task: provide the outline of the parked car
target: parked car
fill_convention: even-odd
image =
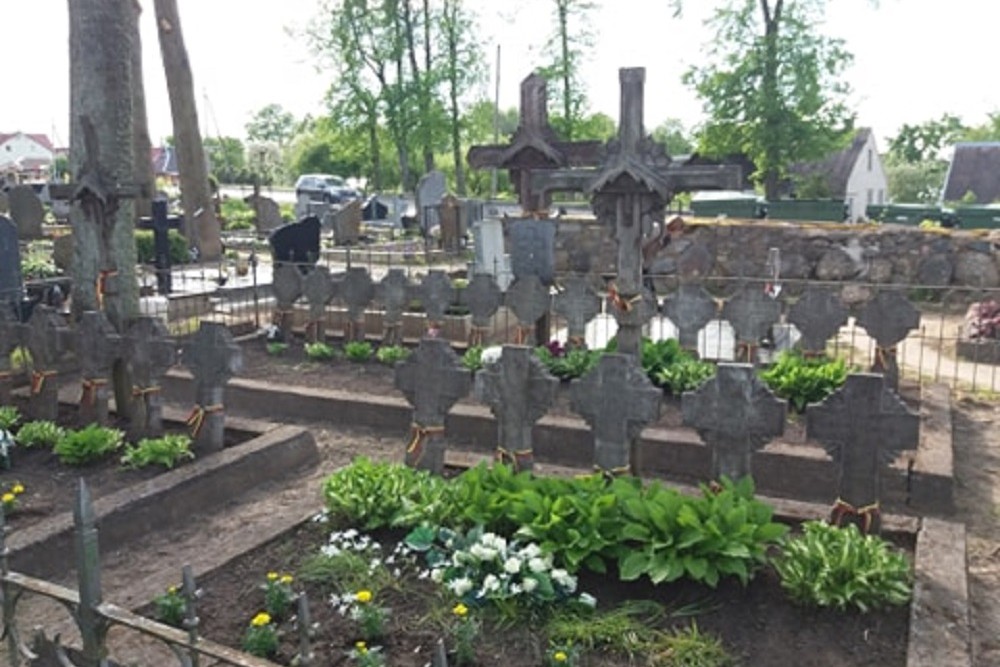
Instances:
[[[306,194],[311,200],[323,201],[327,203],[342,203],[359,197],[361,193],[350,187],[342,177],[329,174],[304,174],[299,177],[295,185],[296,198]]]

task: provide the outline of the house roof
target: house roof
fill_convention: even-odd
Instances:
[[[956,144],[953,157],[947,173],[943,195],[943,201],[960,201],[968,191],[974,192],[977,204],[987,204],[1000,200],[1000,142],[968,142]]]
[[[795,180],[812,177],[818,175],[824,178],[830,197],[845,197],[850,176],[864,148],[872,134],[871,128],[859,128],[850,144],[842,150],[835,152],[820,160],[812,162],[801,162],[793,164],[789,169],[789,175]]]
[[[54,147],[46,134],[32,134],[20,132],[15,132],[13,133],[0,133],[0,145],[20,135],[28,137],[49,151],[55,151]]]

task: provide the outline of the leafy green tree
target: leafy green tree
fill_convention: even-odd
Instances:
[[[591,0],[553,0],[556,25],[556,31],[545,46],[545,50],[551,60],[548,65],[540,68],[541,74],[554,84],[548,87],[550,97],[559,104],[560,112],[551,114],[550,122],[558,134],[567,141],[580,137],[578,125],[583,119],[587,101],[580,70],[584,55],[593,45],[594,39],[589,23],[589,14],[596,7]]]
[[[693,152],[694,146],[692,142],[690,133],[678,118],[668,118],[651,131],[651,135],[655,141],[665,146],[667,152],[670,156],[689,154]]]
[[[443,78],[447,103],[449,132],[456,190],[459,195],[466,194],[465,164],[462,148],[462,123],[460,100],[463,91],[482,79],[484,70],[482,52],[475,37],[476,31],[473,18],[466,10],[461,0],[444,0],[440,23],[444,45]]]
[[[710,156],[744,153],[757,165],[756,180],[763,184],[767,198],[777,197],[779,184],[793,162],[818,159],[843,145],[850,136],[854,120],[845,103],[849,87],[840,77],[852,57],[845,49],[843,41],[822,36],[817,29],[823,18],[826,0],[802,0],[787,3],[783,0],[730,0],[709,22],[716,35],[708,50],[708,64],[690,69],[684,79],[700,96],[709,119],[699,136],[699,151]]]
[[[575,131],[575,135],[578,139],[585,140],[595,140],[606,141],[616,136],[617,132],[617,126],[615,121],[609,115],[599,112],[582,117],[579,121]]]
[[[957,140],[971,142],[1000,141],[1000,112],[993,112],[988,115],[988,119],[986,123],[980,125],[967,128],[959,134]]]
[[[885,166],[888,183],[888,193],[891,201],[903,203],[921,203],[932,204],[937,203],[942,190],[947,169],[947,162],[939,159],[929,160],[922,162],[906,162],[893,159],[885,160]]]
[[[495,139],[504,142],[516,132],[519,122],[519,113],[517,108],[502,109],[497,116],[493,102],[483,99],[473,103],[465,110],[461,122],[464,140],[468,146],[493,144]],[[467,175],[467,190],[478,196],[489,196],[491,189],[491,172],[487,170],[472,170]],[[498,171],[497,192],[511,192],[511,186],[508,172]],[[497,131],[493,128],[497,120]]]
[[[888,158],[903,163],[918,163],[930,160],[939,160],[944,149],[953,144],[969,131],[958,116],[944,113],[940,119],[930,120],[916,125],[904,124],[895,136],[889,139]]]
[[[284,146],[294,137],[297,127],[297,123],[293,114],[285,110],[280,104],[272,103],[255,112],[245,127],[248,139],[252,144],[273,143],[279,146]]]
[[[214,138],[210,137],[203,140],[207,159],[209,160],[211,171],[221,183],[247,183],[250,179],[247,169],[245,150],[243,143],[240,139],[233,137],[222,137]]]

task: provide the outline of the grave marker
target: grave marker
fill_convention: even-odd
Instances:
[[[545,286],[553,285],[555,269],[555,243],[556,225],[553,221],[530,219],[514,219],[508,221],[508,235],[511,243],[510,260],[511,268],[515,278],[530,276],[537,276]]]
[[[154,256],[154,262],[157,284],[157,293],[164,296],[169,295],[172,289],[169,229],[180,230],[183,226],[183,216],[168,216],[168,200],[159,198],[152,201],[151,206],[152,217],[148,218],[139,218],[136,224],[136,229],[153,230]]]
[[[857,320],[857,324],[865,329],[868,334],[876,342],[875,355],[871,371],[884,374],[888,386],[893,389],[898,388],[899,371],[897,359],[897,344],[906,338],[910,331],[919,327],[920,321],[920,312],[898,291],[879,291],[877,295],[867,303]]]
[[[528,275],[523,278],[516,279],[509,288],[506,295],[506,305],[518,319],[518,326],[515,339],[515,344],[531,346],[545,342],[537,340],[535,323],[548,313],[551,299],[549,290],[536,275]]]
[[[16,185],[7,192],[10,215],[16,225],[18,232],[18,237],[22,240],[33,240],[42,238],[42,225],[45,215],[43,204],[31,185]]]
[[[362,200],[354,199],[338,208],[331,207],[324,216],[323,223],[324,227],[332,228],[335,245],[341,246],[358,244],[362,217]]]
[[[411,285],[403,270],[399,268],[394,268],[389,270],[387,274],[378,285],[377,294],[384,308],[383,329],[383,345],[401,345],[403,341],[402,328],[403,313],[410,302]]]
[[[503,225],[500,220],[490,218],[481,221],[472,227],[475,249],[474,273],[489,273],[495,280],[501,291],[505,292],[513,278],[509,257],[505,252]]]
[[[461,210],[461,204],[459,200],[449,193],[442,199],[438,209],[438,218],[440,222],[440,242],[442,250],[449,252],[457,252],[463,247],[466,229],[462,227]]]
[[[23,337],[24,343],[31,355],[31,377],[29,411],[32,418],[36,420],[56,421],[58,417],[58,363],[67,350],[68,331],[62,318],[54,309],[38,303],[34,308],[32,315],[25,326]]]
[[[475,375],[475,394],[478,400],[489,406],[497,421],[497,460],[511,465],[515,471],[531,470],[533,466],[532,427],[547,411],[554,401],[559,381],[551,375],[530,348],[515,346],[504,346],[499,362],[487,365]]]
[[[849,312],[834,290],[818,288],[808,288],[804,294],[793,304],[788,313],[788,321],[796,326],[802,335],[800,346],[806,355],[824,354],[827,341],[837,333],[841,327],[847,323]]]
[[[10,219],[0,216],[0,309],[14,318],[20,319],[20,311],[23,294],[20,253],[17,228]]]
[[[503,301],[503,294],[491,275],[484,273],[476,273],[465,289],[460,291],[461,298],[460,303],[468,308],[471,315],[471,327],[469,344],[473,346],[483,345],[486,331],[489,327],[491,318],[495,315]]]
[[[579,348],[586,347],[585,337],[586,333],[586,325],[601,311],[601,298],[592,288],[588,280],[582,276],[571,276],[562,282],[561,288],[554,297],[553,311],[567,321],[567,343],[570,347]]]
[[[581,415],[592,428],[595,441],[594,459],[597,468],[609,474],[626,474],[632,471],[634,444],[644,427],[658,417],[663,392],[654,386],[633,355],[603,354],[596,368],[582,378],[574,379],[571,384],[571,408]]]
[[[420,221],[421,228],[426,236],[434,226],[439,224],[438,208],[447,192],[447,183],[445,175],[440,170],[432,170],[422,176],[418,183],[415,193],[416,199],[417,214]]]
[[[242,366],[241,349],[233,340],[228,328],[220,323],[203,321],[197,333],[183,349],[182,362],[193,374],[195,381],[195,405],[186,422],[192,428],[193,450],[199,455],[223,450],[224,445],[224,393],[225,385],[234,374],[239,372]]]
[[[718,305],[709,293],[699,284],[682,283],[676,292],[667,297],[662,308],[662,312],[678,329],[680,346],[690,350],[697,350],[699,334],[710,321],[716,318],[718,311]]]
[[[901,450],[916,448],[919,438],[919,417],[911,413],[894,392],[886,386],[882,376],[874,374],[853,374],[848,376],[845,385],[820,403],[808,406],[806,412],[807,437],[823,444],[839,469],[838,496],[833,508],[831,521],[838,525],[845,519],[858,523],[864,532],[880,532],[881,469]]]
[[[137,438],[147,437],[151,438],[160,437],[163,433],[162,413],[161,378],[177,361],[177,348],[162,320],[157,317],[139,317],[129,325],[125,338],[125,357],[131,367],[133,386],[132,390],[133,406],[131,413],[130,433]]]
[[[269,233],[283,225],[284,223],[279,204],[274,200],[268,197],[257,194],[252,194],[244,198],[244,202],[251,206],[256,214],[254,220],[257,233]]]
[[[103,425],[108,423],[109,382],[112,375],[112,365],[120,356],[122,338],[102,311],[88,311],[83,313],[76,329],[76,354],[82,378],[82,392],[79,407],[80,422],[85,424],[96,423]]]
[[[427,319],[428,332],[435,332],[441,328],[446,312],[453,300],[455,290],[448,275],[443,270],[431,270],[423,278],[418,288],[419,297]],[[437,333],[430,333],[431,336]]]
[[[326,307],[336,294],[329,270],[325,267],[318,266],[303,279],[303,292],[309,304],[309,320],[305,328],[305,338],[309,342],[325,341],[325,323]]]
[[[471,386],[471,372],[462,366],[460,359],[446,340],[425,337],[412,355],[404,362],[396,366],[395,387],[404,393],[407,400],[414,408],[409,442],[406,449],[405,461],[409,466],[438,473],[442,472],[444,464],[445,443],[443,438],[445,430],[445,417],[454,404],[469,393]]]
[[[339,296],[344,302],[347,308],[347,320],[344,335],[345,342],[365,340],[364,319],[365,310],[375,297],[375,286],[368,271],[362,267],[353,267],[348,269],[339,283],[337,289]]]
[[[745,285],[724,303],[722,317],[732,325],[735,331],[739,347],[738,358],[745,363],[756,363],[756,350],[763,339],[770,337],[773,325],[781,319],[781,303],[756,286]]]
[[[295,265],[286,263],[278,263],[273,267],[272,284],[272,289],[276,302],[276,308],[273,318],[273,322],[283,332],[290,333],[294,324],[294,305],[297,299],[302,295],[303,285],[303,276]]]
[[[751,455],[772,439],[782,434],[788,410],[787,401],[777,398],[756,374],[752,364],[718,364],[716,376],[694,391],[683,392],[682,409],[684,425],[694,428],[712,451],[712,479],[719,479],[724,476],[736,481],[752,474]]]

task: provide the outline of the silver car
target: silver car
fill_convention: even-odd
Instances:
[[[328,203],[342,203],[358,197],[359,193],[348,185],[342,177],[328,174],[304,174],[299,177],[295,185],[296,198],[306,195],[312,200],[322,201]]]

